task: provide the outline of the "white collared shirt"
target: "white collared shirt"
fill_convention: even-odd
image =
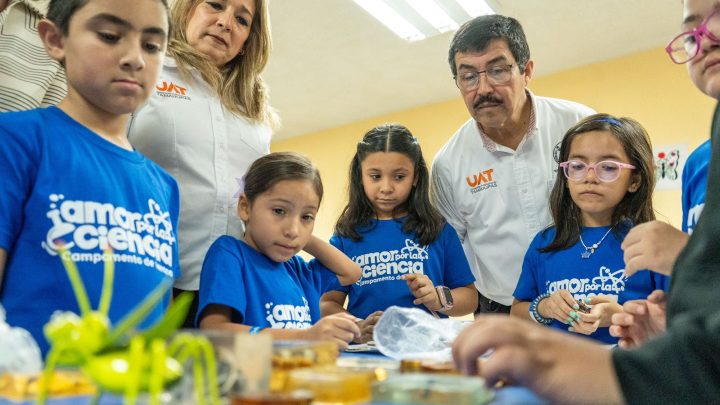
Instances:
[[[520,274],[525,253],[533,237],[552,222],[549,209],[549,196],[554,184],[558,164],[554,157],[555,150],[568,128],[584,117],[593,114],[593,110],[583,105],[569,101],[535,96],[528,91],[529,99],[532,103],[531,122],[528,130],[516,150],[497,144],[482,133],[476,121],[471,118],[461,127],[436,155],[432,168],[433,193],[439,209],[446,219],[457,231],[476,280],[476,287],[484,296],[505,305],[512,305],[512,295]]]
[[[134,114],[129,127],[129,139],[137,149],[164,168],[177,180],[180,190],[180,216],[178,229],[181,275],[175,284],[176,288],[194,291],[199,289],[199,276],[203,260],[210,245],[219,237],[226,234],[242,239],[244,227],[236,212],[238,197],[243,189],[242,178],[253,161],[269,152],[272,130],[266,125],[254,122],[225,110],[216,93],[206,85],[197,72],[193,72],[193,82],[189,83],[181,78],[173,58],[167,58],[154,92],[144,106]]]

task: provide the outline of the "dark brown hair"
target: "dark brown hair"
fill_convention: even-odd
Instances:
[[[46,14],[46,18],[54,23],[59,28],[63,35],[67,35],[69,31],[70,21],[72,17],[78,10],[86,5],[91,0],[50,0]],[[156,0],[162,2],[167,12],[168,8],[167,0]]]
[[[249,203],[253,202],[257,196],[269,190],[278,182],[288,180],[305,180],[311,183],[321,202],[323,194],[323,186],[319,171],[313,163],[306,157],[300,154],[293,152],[276,152],[264,156],[254,161],[247,171],[244,177],[244,193]]]
[[[406,127],[398,124],[385,124],[376,127],[367,132],[357,146],[356,152],[351,162],[349,173],[348,202],[335,225],[335,233],[341,236],[348,237],[355,241],[363,240],[359,228],[368,228],[377,217],[373,206],[365,193],[362,181],[362,173],[361,164],[368,155],[377,152],[395,152],[403,154],[413,162],[416,183],[405,202],[396,207],[395,211],[407,213],[402,229],[407,233],[414,232],[418,242],[424,245],[430,244],[440,235],[444,223],[444,219],[436,208],[429,201],[429,176],[428,169],[417,140]]]
[[[613,211],[611,223],[615,237],[619,238],[629,227],[655,219],[652,203],[652,194],[655,184],[655,167],[650,139],[644,128],[636,121],[630,118],[617,118],[607,114],[595,114],[585,118],[569,129],[561,142],[559,157],[561,163],[567,160],[573,140],[578,136],[593,131],[603,131],[611,133],[621,143],[633,167],[633,179],[640,185],[635,192],[627,192],[623,198]],[[538,251],[545,252],[566,249],[577,243],[583,224],[580,210],[571,197],[563,170],[559,168],[550,198],[550,207],[556,232],[553,242]]]

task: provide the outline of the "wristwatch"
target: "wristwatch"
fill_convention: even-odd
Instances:
[[[453,297],[451,291],[448,287],[444,286],[436,286],[436,290],[442,307],[440,310],[446,311],[452,309],[454,304]]]

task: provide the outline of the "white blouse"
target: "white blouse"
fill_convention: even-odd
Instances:
[[[209,88],[197,72],[193,73],[193,82],[188,82],[181,79],[176,63],[172,58],[167,57],[154,92],[145,105],[134,114],[129,125],[128,136],[134,147],[164,168],[176,179],[179,185],[181,201],[178,235],[179,241],[181,276],[174,285],[177,289],[198,291],[201,267],[209,246],[220,236],[227,234],[241,239],[245,228],[236,211],[238,198],[243,188],[243,176],[253,161],[269,152],[272,131],[267,125],[253,122],[224,109],[216,93]]]

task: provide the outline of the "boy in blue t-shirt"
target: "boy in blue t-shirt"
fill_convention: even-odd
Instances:
[[[0,303],[6,308],[8,324],[28,329],[45,353],[49,350],[42,328],[55,310],[80,312],[69,281],[58,256],[59,245],[64,244],[69,256],[77,264],[93,308],[97,308],[103,276],[103,249],[111,248],[116,268],[112,301],[109,313],[111,322],[117,322],[162,281],[179,275],[175,230],[179,207],[178,188],[171,175],[132,149],[126,137],[126,127],[131,113],[147,99],[159,74],[169,29],[166,0],[103,1],[99,0],[51,0],[46,18],[38,24],[38,31],[50,56],[65,67],[69,93],[57,106],[21,112],[0,114],[0,241]],[[147,318],[141,327],[155,322],[161,317],[168,302],[168,296]]]

